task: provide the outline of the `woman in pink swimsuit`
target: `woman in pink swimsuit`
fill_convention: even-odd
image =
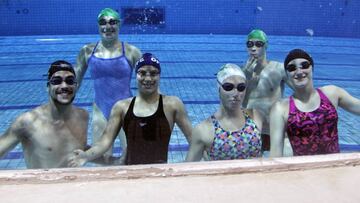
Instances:
[[[286,99],[276,102],[272,107],[270,115],[270,128],[271,143],[270,156],[283,156],[284,136],[286,131],[287,133],[295,156],[304,155],[312,155],[321,154],[338,153],[339,149],[337,123],[338,121],[337,106],[357,115],[360,115],[360,100],[352,96],[342,88],[332,85],[316,88],[313,86],[313,74],[314,62],[310,55],[303,50],[299,49],[295,49],[290,51],[285,60],[284,65],[286,73],[294,87],[294,91],[293,95]]]

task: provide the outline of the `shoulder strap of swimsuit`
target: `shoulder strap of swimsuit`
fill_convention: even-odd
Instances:
[[[136,97],[136,95],[132,100],[128,109],[128,113],[130,111],[131,114],[133,114],[133,108],[135,103]]]
[[[122,48],[122,55],[126,56],[125,55],[125,46],[123,45],[125,45],[123,41],[121,42]]]
[[[94,54],[99,43],[100,42],[97,42],[91,54],[92,56]]]
[[[296,108],[295,107],[295,103],[292,95],[291,97],[290,95],[289,100],[289,113],[292,112],[294,112]]]

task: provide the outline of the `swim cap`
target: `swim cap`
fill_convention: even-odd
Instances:
[[[290,51],[285,59],[284,64],[284,68],[286,68],[289,63],[290,62],[295,59],[300,58],[302,58],[308,60],[313,67],[314,63],[312,58],[308,53],[301,49],[294,49]]]
[[[253,30],[249,33],[247,38],[248,40],[255,39],[256,39],[265,43],[267,47],[267,45],[268,41],[267,36],[262,30],[258,29],[255,29]]]
[[[98,21],[105,16],[110,16],[120,21],[120,17],[118,12],[110,8],[106,8],[102,10],[99,14],[97,18]]]
[[[53,74],[59,71],[68,71],[74,74],[75,78],[76,76],[76,75],[72,65],[68,62],[63,60],[59,60],[54,62],[50,65],[48,72],[48,79],[49,81]]]
[[[241,69],[240,67],[235,64],[229,63],[227,63],[221,67],[216,75],[217,76],[217,80],[221,83],[227,78],[231,76],[239,76],[245,79],[246,81],[246,77],[244,73]]]
[[[159,61],[153,54],[149,53],[144,53],[141,58],[137,61],[135,67],[135,71],[137,72],[139,68],[143,67],[141,66],[149,65],[153,66],[159,70],[160,73],[161,71],[160,63]]]

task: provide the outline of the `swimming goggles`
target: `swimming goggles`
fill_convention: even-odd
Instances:
[[[243,92],[246,88],[246,84],[244,83],[239,83],[236,87],[234,84],[230,83],[225,83],[221,84],[218,80],[218,82],[225,91],[232,91],[235,87],[239,92]]]
[[[104,19],[100,19],[98,22],[99,25],[103,26],[107,24],[108,23],[112,26],[118,24],[119,22],[120,21],[113,19],[109,19],[111,20],[107,21]]]
[[[252,48],[254,45],[259,48],[263,47],[265,44],[264,42],[260,41],[248,41],[247,40],[246,45],[248,48]]]
[[[73,76],[69,76],[64,79],[63,78],[59,76],[54,76],[56,77],[52,77],[49,81],[50,84],[53,85],[59,85],[63,83],[61,82],[65,82],[68,85],[75,85],[77,83],[75,77]]]
[[[137,73],[141,78],[145,78],[148,74],[151,78],[153,78],[159,75],[159,72],[157,71],[148,71],[150,72],[140,70],[140,71],[137,72]]]
[[[297,68],[298,67],[294,64],[290,64],[288,65],[287,65],[285,69],[289,72],[292,72],[296,70]],[[302,62],[300,67],[298,68],[303,69],[307,69],[309,68],[311,64],[307,61],[303,61],[305,62]]]

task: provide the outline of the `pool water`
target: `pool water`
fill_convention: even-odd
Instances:
[[[215,112],[219,104],[216,82],[214,75],[220,66],[226,63],[242,64],[247,58],[247,53],[245,47],[246,35],[213,35],[121,35],[120,39],[136,46],[144,52],[150,52],[155,54],[161,62],[162,68],[160,87],[162,94],[179,96],[185,104],[190,120],[194,126]],[[0,134],[4,133],[18,115],[48,101],[48,95],[46,89],[46,73],[51,62],[62,59],[75,63],[77,54],[83,45],[99,40],[98,35],[67,35],[63,36],[37,36],[15,37],[0,37]],[[315,63],[314,77],[316,86],[332,84],[342,87],[355,97],[360,98],[360,40],[348,38],[269,36],[268,59],[282,62],[289,50],[296,48],[301,48],[311,53]],[[339,109],[339,133],[341,152],[360,151],[360,117],[351,114]],[[175,126],[170,142],[169,163],[183,162],[188,149],[188,145],[181,131]],[[90,71],[87,71],[82,86],[78,92],[74,103],[90,112],[94,95]],[[21,169],[25,167],[20,143],[19,145],[0,160],[0,169]],[[121,154],[120,144],[117,138],[114,151],[116,157]],[[136,95],[136,82],[133,75],[131,86],[134,95]],[[91,122],[89,122],[88,143],[91,144]],[[287,88],[284,94],[289,95],[291,91]]]

